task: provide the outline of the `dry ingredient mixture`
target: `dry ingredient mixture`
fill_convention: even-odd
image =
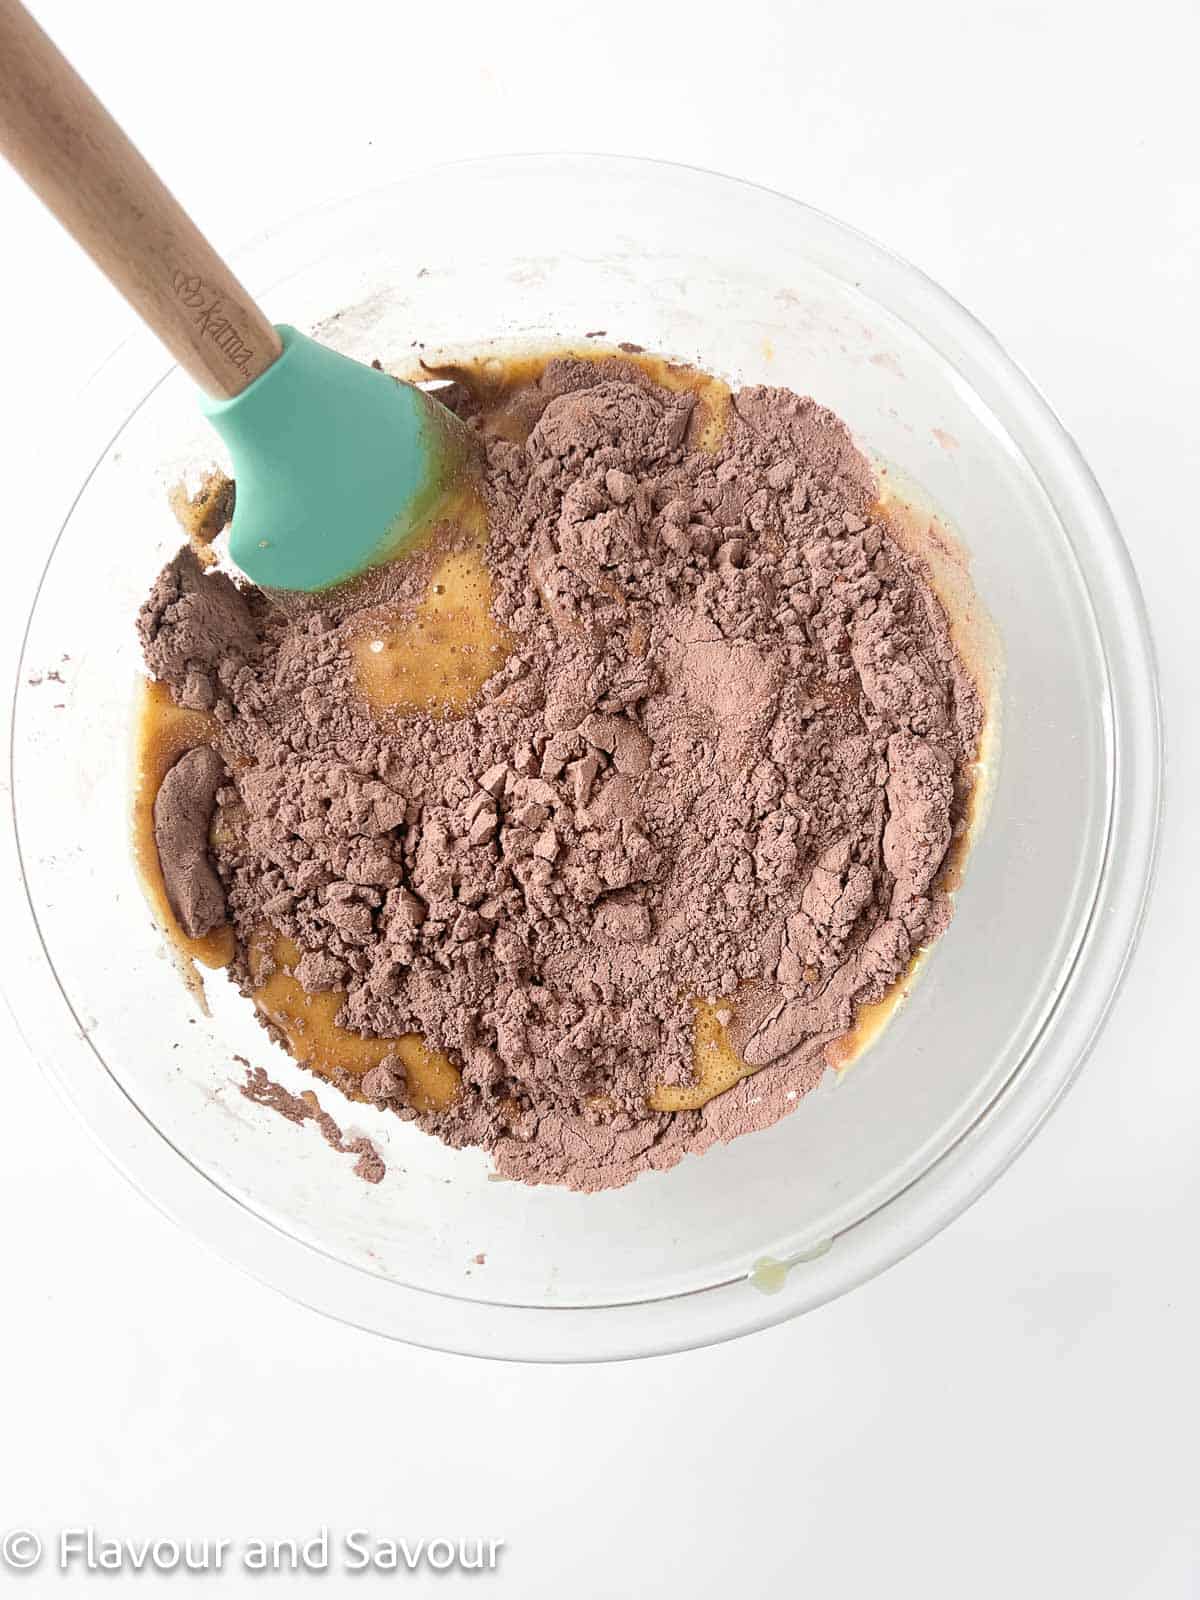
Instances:
[[[313,1120],[327,1144],[339,1153],[357,1155],[353,1173],[367,1183],[378,1184],[386,1175],[386,1165],[372,1141],[361,1135],[347,1140],[340,1126],[327,1111],[322,1109],[315,1095],[310,1090],[299,1096],[270,1079],[264,1069],[253,1067],[239,1057],[245,1069],[245,1079],[240,1091],[244,1097],[275,1112],[295,1125]]]
[[[158,578],[138,623],[160,717],[188,718],[186,738],[158,742],[152,817],[161,891],[186,943],[228,969],[293,1055],[345,1090],[458,1146],[483,1145],[505,1177],[599,1190],[779,1119],[815,1083],[862,1008],[885,997],[951,915],[943,871],[968,822],[983,712],[923,563],[891,537],[871,469],[835,415],[783,388],[736,391],[635,353],[551,358],[496,373],[462,368],[442,395],[479,433],[481,486],[450,509],[417,551],[369,579],[282,610],[182,549]]]

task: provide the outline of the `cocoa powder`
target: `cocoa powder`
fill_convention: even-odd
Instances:
[[[212,802],[221,817],[210,859],[241,946],[232,976],[250,991],[247,946],[265,924],[297,943],[304,987],[345,992],[339,1023],[373,1037],[418,1032],[461,1067],[463,1092],[449,1109],[418,1114],[404,1102],[402,1078],[358,1091],[454,1145],[483,1145],[506,1177],[603,1188],[778,1119],[822,1076],[826,1046],[849,1030],[859,1005],[881,998],[950,917],[937,874],[965,823],[981,721],[980,702],[921,563],[890,539],[871,470],[836,416],[785,390],[753,387],[734,394],[720,446],[698,449],[694,394],[661,388],[631,361],[558,359],[505,406],[527,437],[496,437],[469,385],[449,395],[482,436],[494,616],[515,642],[466,715],[379,719],[357,693],[351,650],[362,594],[337,591],[287,615],[181,552],[159,579],[139,621],[148,666],[183,704],[213,710],[230,775]],[[695,1111],[661,1112],[647,1105],[657,1087],[692,1083],[695,999],[727,1002],[730,1041],[756,1073]],[[411,608],[428,574],[428,553],[391,574],[391,605]]]
[[[201,937],[226,920],[223,888],[208,855],[208,838],[217,792],[224,776],[224,764],[214,748],[199,745],[182,756],[166,773],[153,802],[154,834],[169,904],[184,933],[193,938]]]
[[[289,1121],[298,1124],[313,1121],[327,1144],[340,1154],[354,1154],[357,1158],[353,1171],[355,1175],[371,1185],[378,1184],[386,1175],[386,1165],[372,1141],[361,1135],[346,1141],[340,1126],[328,1112],[322,1109],[314,1094],[298,1096],[270,1078],[264,1069],[252,1067],[243,1061],[245,1076],[239,1092],[255,1104],[267,1107]]]

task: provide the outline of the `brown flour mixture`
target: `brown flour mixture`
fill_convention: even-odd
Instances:
[[[354,1154],[358,1158],[353,1169],[355,1175],[370,1184],[378,1184],[386,1175],[386,1166],[372,1141],[362,1136],[346,1139],[340,1126],[320,1105],[315,1095],[310,1090],[298,1096],[272,1080],[262,1068],[253,1068],[243,1061],[245,1078],[239,1092],[254,1103],[271,1109],[288,1121],[297,1124],[313,1121],[327,1144],[339,1154]]]
[[[163,884],[179,925],[195,940],[228,922],[237,940],[230,971],[293,1053],[351,1094],[419,1124],[453,1145],[484,1145],[506,1177],[597,1190],[777,1120],[814,1084],[863,1005],[882,999],[950,918],[939,874],[966,827],[983,712],[922,565],[889,536],[870,468],[834,415],[784,389],[749,388],[727,397],[636,359],[568,357],[533,366],[516,387],[459,381],[445,395],[481,436],[482,502],[371,583],[328,593],[288,616],[182,550],[158,579],[138,622],[149,670],[209,733],[167,773],[153,810]]]

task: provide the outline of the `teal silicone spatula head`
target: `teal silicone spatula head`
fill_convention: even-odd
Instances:
[[[231,451],[236,487],[236,507],[229,539],[230,556],[239,568],[263,588],[312,592],[332,586],[397,555],[427,519],[441,492],[465,469],[471,438],[461,421],[421,390],[333,351],[281,324],[282,354],[236,397],[205,402],[203,409]]]
[[[398,553],[433,508],[438,493],[464,465],[470,450],[470,430],[425,393],[324,348],[288,327],[275,328],[19,1],[0,0],[0,148],[208,396],[206,411],[233,455],[237,493],[230,554],[248,576],[275,590],[319,591]]]

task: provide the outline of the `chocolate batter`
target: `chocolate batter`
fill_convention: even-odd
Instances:
[[[211,713],[224,779],[211,757],[186,756],[164,782],[155,833],[172,907],[189,933],[216,915],[237,937],[231,975],[250,996],[263,996],[286,944],[293,1013],[263,1012],[307,1066],[454,1145],[483,1144],[504,1176],[595,1190],[778,1119],[815,1083],[861,1007],[884,998],[951,915],[939,876],[967,821],[983,713],[923,564],[891,538],[870,467],[833,414],[785,390],[754,387],[729,395],[711,380],[637,356],[529,362],[505,385],[463,370],[445,397],[479,432],[480,498],[393,569],[286,613],[181,551],[159,579],[138,621],[148,665],[180,704]],[[412,1095],[398,1047],[418,1036],[451,1074],[449,1094]],[[306,998],[343,1033],[383,1041],[373,1055],[335,1056],[304,1035]],[[403,653],[437,648],[446,673],[414,677]]]

